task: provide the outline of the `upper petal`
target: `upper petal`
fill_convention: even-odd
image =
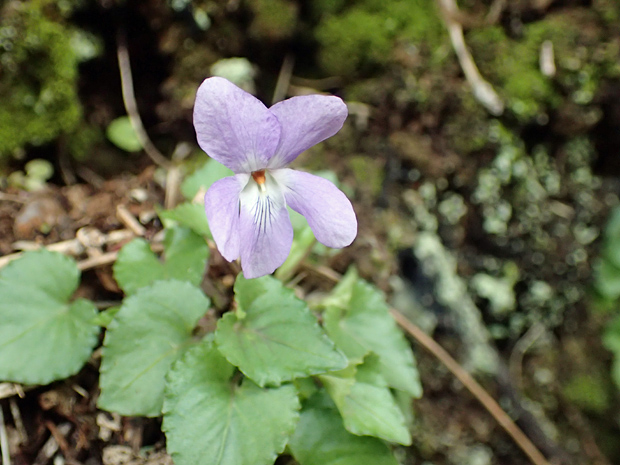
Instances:
[[[240,254],[239,217],[240,194],[246,184],[248,183],[249,175],[240,174],[233,176],[224,178],[216,182],[210,187],[205,196],[205,210],[211,232],[219,251],[226,260],[232,261],[238,258]]]
[[[211,77],[202,82],[197,92],[194,110],[194,124],[199,145],[210,156],[237,173],[246,173],[266,167],[269,160],[275,152],[279,142],[281,129],[277,117],[258,99],[223,78]]]
[[[348,112],[346,105],[340,98],[333,96],[309,95],[307,96],[296,96],[273,105],[269,110],[278,118],[282,129],[279,143],[274,156],[269,163],[269,168],[282,168],[289,164],[301,153],[312,146],[336,134],[342,127],[347,116]]]
[[[291,248],[293,237],[293,230],[282,192],[268,174],[265,192],[261,192],[256,183],[251,180],[241,194],[240,213],[240,250],[242,270],[246,278],[254,278],[273,273],[286,260]]]
[[[284,194],[286,202],[291,208],[304,216],[307,220],[317,240],[328,247],[341,248],[350,245],[357,235],[357,219],[351,203],[344,193],[328,180],[308,173],[289,169],[272,170],[272,174],[277,181],[284,186]]]

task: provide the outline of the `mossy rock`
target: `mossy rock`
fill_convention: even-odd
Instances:
[[[427,52],[430,56],[445,38],[445,29],[441,21],[434,0],[360,0],[337,14],[333,14],[340,4],[332,8],[328,8],[316,30],[316,37],[321,46],[318,60],[326,73],[348,77],[354,77],[368,73],[393,61],[395,57],[393,53],[396,44],[407,44],[416,49],[417,53]]]
[[[449,142],[449,146],[457,152],[462,154],[475,152],[484,148],[489,144],[489,133],[490,129],[488,113],[474,98],[471,92],[467,91],[463,91],[458,95],[458,99],[455,105],[454,111],[447,112],[444,127],[444,134]]]
[[[471,30],[467,36],[467,42],[481,72],[507,100],[508,106],[521,120],[526,121],[559,106],[564,98],[562,94],[569,93],[576,104],[589,104],[597,89],[601,78],[612,75],[617,61],[613,53],[608,53],[610,48],[601,37],[600,18],[596,11],[588,9],[572,8],[549,14],[541,20],[524,25],[522,37],[514,39],[508,37],[500,26],[494,26]],[[554,77],[545,76],[539,69],[540,50],[544,41],[549,41],[553,44],[555,66],[557,71]]]
[[[254,17],[249,30],[250,34],[258,39],[264,39],[273,41],[278,40],[282,40],[290,38],[294,33],[297,23],[298,10],[296,4],[286,0],[248,0],[248,4],[254,14]]]
[[[367,192],[373,199],[380,195],[385,177],[384,171],[381,160],[374,159],[360,155],[356,155],[349,157],[348,164],[361,190]]]
[[[591,371],[587,374],[579,374],[574,376],[563,386],[562,391],[565,398],[572,403],[585,410],[595,413],[602,413],[610,407],[610,391],[606,375],[602,373],[592,373]]]
[[[620,18],[620,3],[616,0],[593,0],[593,8],[597,11],[600,16],[608,25],[612,27],[616,27]]]
[[[71,33],[61,22],[50,18],[46,14],[52,2],[44,0],[35,0],[28,2],[10,1],[2,9],[3,23],[0,29],[0,97],[2,104],[0,108],[0,157],[20,152],[26,144],[40,145],[50,141],[59,135],[73,131],[80,123],[82,114],[77,93],[77,72],[78,58],[71,47]]]

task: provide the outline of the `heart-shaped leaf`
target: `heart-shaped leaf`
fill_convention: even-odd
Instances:
[[[102,357],[100,385],[101,391],[98,404],[101,408],[127,415],[159,416],[161,412],[165,382],[164,378],[171,365],[192,343],[192,332],[198,320],[208,309],[209,301],[199,289],[186,282],[174,281],[157,281],[152,285],[141,289],[125,299],[122,306],[107,329]]]
[[[191,230],[186,228],[178,227],[166,230],[164,242],[165,261],[161,262],[152,251],[148,242],[140,238],[136,238],[124,246],[119,253],[118,258],[113,267],[115,279],[126,294],[132,294],[141,288],[147,286],[157,280],[176,279],[190,282],[195,285],[199,285],[202,280],[209,252],[208,246],[203,238]]]
[[[79,284],[80,272],[74,260],[59,253],[41,250],[27,253],[1,270],[0,278],[0,380],[30,384],[43,384],[75,374],[88,359],[97,342],[100,329],[94,322],[97,312],[93,304],[85,299],[69,300]]]
[[[297,462],[301,465],[358,465],[362,464],[383,465],[398,465],[397,461],[384,442],[376,438],[356,436],[345,430],[342,423],[342,419],[336,410],[327,406],[325,400],[320,398],[325,394],[317,394],[304,406],[296,429],[289,443],[289,447]]]
[[[371,351],[379,357],[380,371],[389,386],[407,392],[415,397],[421,397],[422,390],[412,351],[409,344],[391,316],[382,294],[379,290],[359,278],[350,287],[350,282],[347,278],[345,291],[327,307],[324,316],[324,325],[330,337],[349,359],[360,361]]]
[[[168,228],[168,222],[173,222],[180,226],[189,228],[190,229],[200,236],[207,237],[211,237],[211,234],[205,212],[204,205],[185,202],[170,210],[161,210],[158,214]]]
[[[297,378],[344,368],[347,363],[346,358],[335,348],[333,343],[321,329],[305,303],[295,297],[293,291],[283,287],[281,283],[272,277],[267,276],[250,283],[246,279],[235,287],[237,299],[245,310],[241,317],[232,311],[219,320],[215,338],[219,348],[229,361],[260,386],[275,385]],[[259,290],[261,286],[270,290],[261,294]]]
[[[362,365],[349,367],[349,369],[320,376],[321,381],[334,401],[343,419],[345,428],[350,432],[357,435],[373,436],[405,445],[411,445],[411,436],[406,424],[406,420],[391,392],[380,374],[380,368],[377,357],[373,354],[369,354]]]
[[[175,364],[168,375],[165,398],[163,429],[166,433],[168,449],[177,465],[270,465],[283,449],[297,422],[300,407],[296,392],[292,385],[284,385],[278,388],[260,388],[246,378],[239,386],[230,379],[235,370],[207,339],[186,353],[184,357]]]
[[[257,298],[266,293],[278,293],[282,288],[282,283],[278,280],[268,276],[252,279],[246,279],[241,272],[237,277],[234,286],[235,300],[239,308],[243,311],[247,310]]]

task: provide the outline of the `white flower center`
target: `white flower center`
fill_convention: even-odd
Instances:
[[[278,213],[285,205],[284,193],[282,187],[271,174],[268,170],[258,170],[251,173],[251,180],[249,177],[247,183],[240,195],[240,200],[241,208],[248,212],[253,221],[258,235],[267,234],[270,229],[275,218]]]

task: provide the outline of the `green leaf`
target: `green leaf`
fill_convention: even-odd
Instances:
[[[185,198],[189,200],[193,199],[201,188],[206,190],[215,182],[223,178],[234,174],[231,170],[213,159],[209,159],[203,166],[187,177],[181,186],[181,191]]]
[[[300,264],[308,254],[315,243],[315,237],[310,227],[306,223],[305,227],[295,234],[289,255],[284,263],[276,270],[275,275],[276,278],[282,281],[286,281],[292,277]]]
[[[615,206],[611,211],[606,225],[604,231],[605,241],[614,241],[620,238],[620,208]]]
[[[215,336],[219,349],[229,361],[260,386],[277,385],[297,378],[344,368],[348,361],[335,347],[320,327],[305,303],[295,297],[293,291],[283,287],[279,281],[272,277],[267,276],[258,280],[246,280],[241,278],[235,288],[237,299],[245,313],[241,317],[231,311],[218,321]],[[263,286],[270,291],[261,293],[259,289]]]
[[[208,246],[204,239],[189,229],[178,227],[166,230],[166,235],[164,240],[165,262],[160,261],[152,251],[147,241],[140,238],[134,239],[122,248],[113,267],[115,279],[126,294],[131,294],[157,280],[163,280],[171,278],[189,282],[198,286],[202,281],[209,252]]]
[[[356,270],[354,267],[350,267],[337,285],[336,285],[328,296],[324,298],[322,304],[324,307],[335,306],[343,308],[348,308],[352,295],[354,287],[359,280],[360,279]]]
[[[620,237],[615,237],[612,239],[607,239],[601,251],[601,256],[613,266],[618,270],[620,267]]]
[[[299,402],[293,385],[284,385],[278,388],[260,388],[246,378],[240,386],[230,380],[235,370],[207,339],[188,351],[183,358],[176,363],[168,374],[164,406],[163,428],[167,438],[167,447],[176,465],[265,465],[273,463],[277,455],[282,452],[298,420]]]
[[[297,391],[299,397],[302,401],[307,399],[313,396],[317,392],[319,388],[313,377],[308,377],[306,378],[298,378],[293,381],[293,385],[294,385]]]
[[[363,365],[342,371],[320,376],[321,381],[334,401],[343,419],[345,428],[350,432],[357,435],[373,436],[405,445],[411,445],[411,436],[406,424],[406,420],[387,385],[379,373],[378,358],[371,353]]]
[[[246,279],[241,272],[237,277],[234,285],[235,301],[237,302],[238,308],[244,311],[248,309],[257,298],[264,294],[278,293],[282,288],[282,283],[270,276],[265,276],[260,278],[250,279]]]
[[[607,349],[620,355],[620,317],[617,317],[608,325],[603,335],[602,341],[604,345]]]
[[[197,234],[204,237],[211,237],[210,231],[204,208],[204,205],[185,202],[170,210],[162,210],[159,214],[160,218],[164,221],[165,226],[170,227],[166,222],[175,222],[177,225],[189,228]]]
[[[358,465],[362,464],[383,465],[398,465],[397,461],[383,441],[370,437],[355,436],[344,429],[341,417],[335,409],[324,406],[325,401],[319,395],[312,398],[303,408],[298,425],[289,443],[289,448],[297,462],[301,465]]]
[[[106,135],[109,140],[118,147],[128,152],[139,152],[143,147],[134,129],[128,116],[123,116],[113,120],[107,128]]]
[[[390,387],[408,392],[414,397],[421,397],[422,390],[412,351],[407,341],[390,314],[383,295],[379,290],[359,278],[351,287],[348,280],[345,286],[337,289],[337,297],[331,299],[332,304],[327,307],[324,316],[324,326],[331,338],[350,360],[361,361],[370,351],[379,356],[380,371]]]
[[[125,299],[121,308],[108,328],[105,336],[100,378],[101,394],[98,401],[99,407],[125,415],[160,416],[163,398],[164,378],[171,365],[192,343],[192,332],[197,322],[205,313],[209,306],[209,301],[199,289],[186,282],[174,281],[159,281],[138,291]]]
[[[24,253],[22,257],[12,262],[0,271],[0,380],[32,384],[44,384],[76,374],[88,359],[97,343],[100,329],[93,321],[98,313],[92,302],[82,299],[68,302],[80,282],[80,272],[74,260],[59,253],[42,250]]]
[[[114,306],[100,312],[93,321],[96,324],[102,327],[108,327],[111,323],[121,307],[119,306]]]
[[[594,283],[597,290],[605,297],[611,299],[617,299],[620,295],[620,269],[613,264],[604,257],[602,257],[594,264]]]

